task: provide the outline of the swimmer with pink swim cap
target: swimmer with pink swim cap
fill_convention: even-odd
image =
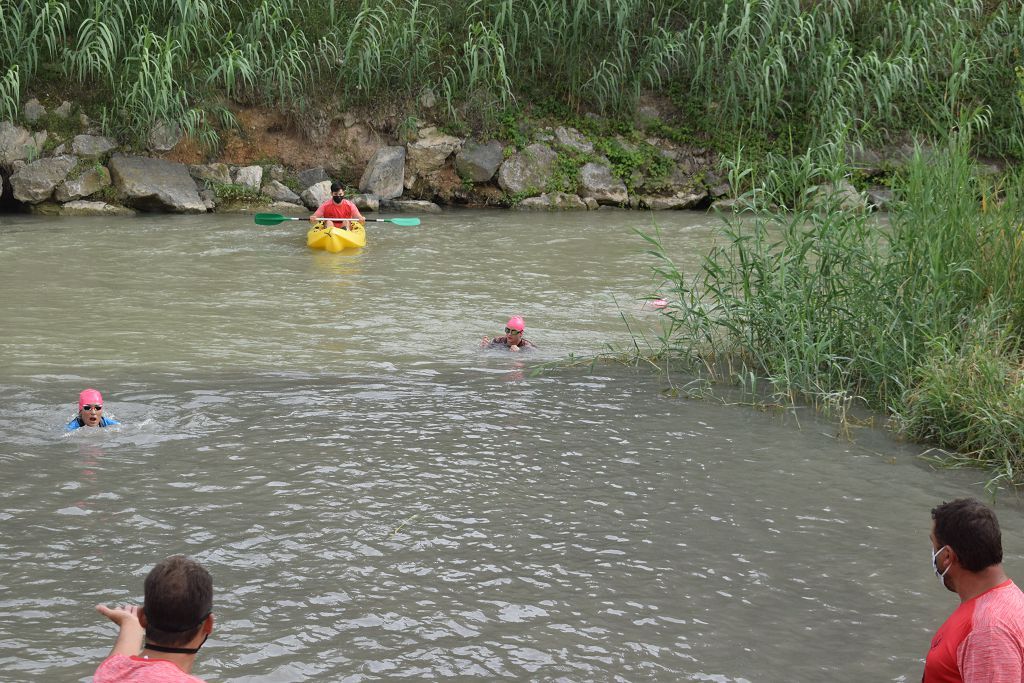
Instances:
[[[507,322],[505,328],[505,335],[496,337],[492,339],[486,336],[482,340],[481,347],[486,348],[502,348],[514,352],[536,348],[536,345],[524,338],[525,323],[521,316],[513,316]]]
[[[121,424],[119,422],[103,415],[103,397],[98,390],[89,388],[80,392],[78,403],[78,414],[66,427],[66,431],[73,431],[82,427],[104,427]]]

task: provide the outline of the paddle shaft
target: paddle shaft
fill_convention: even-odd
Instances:
[[[314,216],[306,218],[292,217],[283,216],[278,214],[256,214],[255,218],[255,222],[260,225],[275,225],[284,221],[307,221],[318,220],[340,222],[364,221],[365,222],[385,222],[405,226],[415,226],[420,224],[420,219],[416,218],[401,218],[379,219],[340,218],[320,217]]]

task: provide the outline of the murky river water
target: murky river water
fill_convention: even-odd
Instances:
[[[376,681],[412,678],[596,681],[918,681],[929,638],[957,601],[930,575],[929,508],[947,498],[982,494],[978,473],[936,472],[884,434],[861,428],[854,444],[835,438],[835,428],[804,413],[782,417],[735,405],[671,398],[662,377],[616,365],[579,366],[533,375],[539,363],[630,344],[630,332],[656,335],[658,314],[642,310],[642,299],[656,290],[644,244],[630,228],[653,229],[650,217],[640,213],[532,214],[509,212],[455,212],[426,217],[418,229],[371,223],[367,249],[334,255],[306,250],[301,226],[255,227],[247,216],[67,220],[0,216],[0,386],[6,409],[0,428],[0,680],[87,680],[112,645],[115,627],[91,610],[97,602],[139,601],[145,572],[164,555],[180,552],[199,558],[214,575],[216,627],[193,672],[211,681]],[[681,265],[694,264],[714,241],[716,222],[703,214],[659,214],[662,237]],[[121,428],[62,433],[83,387],[97,386]],[[511,314],[521,314],[539,350],[531,356],[479,351],[479,337],[497,334]],[[1009,573],[1024,579],[1024,510],[1005,495],[998,500]]]

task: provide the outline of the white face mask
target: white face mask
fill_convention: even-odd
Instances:
[[[940,573],[937,566],[936,558],[940,552],[948,547],[945,545],[931,553],[931,561],[933,570],[939,581],[944,584],[944,577],[949,570],[951,564],[948,564],[945,570]]]

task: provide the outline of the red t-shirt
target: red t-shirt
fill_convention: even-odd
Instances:
[[[340,204],[336,203],[331,199],[321,204],[313,215],[316,218],[357,218],[361,216],[355,204],[347,199],[344,199]],[[346,221],[338,224],[336,227],[349,228],[350,222]]]
[[[136,656],[112,655],[101,663],[94,674],[94,683],[204,683],[203,680],[185,673],[174,664],[165,660],[144,658]]]
[[[961,604],[942,625],[934,636],[926,660],[922,683],[1021,683],[1024,679],[1024,594],[1012,581],[1008,580],[995,587]]]

